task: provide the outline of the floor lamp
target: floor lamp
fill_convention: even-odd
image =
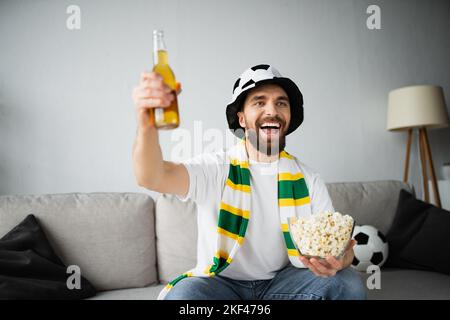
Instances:
[[[442,88],[438,86],[424,85],[419,85],[400,88],[394,90],[389,93],[388,104],[387,130],[392,131],[403,131],[407,130],[408,134],[406,149],[406,153],[403,182],[408,182],[410,152],[413,133],[413,130],[418,129],[419,133],[419,150],[421,165],[423,182],[424,200],[429,203],[428,177],[427,168],[429,165],[433,191],[436,204],[441,209],[441,202],[433,164],[432,155],[428,138],[427,128],[443,128],[449,126],[449,118]]]

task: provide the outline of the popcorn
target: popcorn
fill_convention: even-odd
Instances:
[[[289,227],[291,235],[298,249],[302,255],[323,258],[327,256],[332,256],[338,258],[344,252],[352,234],[354,222],[353,218],[348,215],[343,215],[338,212],[323,212],[314,214],[309,217],[289,218]]]

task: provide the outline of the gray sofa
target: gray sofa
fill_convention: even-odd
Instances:
[[[195,265],[197,228],[196,219],[196,205],[192,202],[182,202],[170,195],[161,195],[154,201],[149,195],[136,193],[73,193],[69,194],[34,195],[8,195],[0,196],[0,238],[4,235],[27,215],[33,213],[39,220],[56,252],[67,265],[76,265],[80,267],[82,275],[89,279],[100,292],[93,299],[155,299],[165,283]],[[352,182],[327,184],[335,209],[353,216],[358,224],[371,224],[386,234],[390,226],[394,216],[400,189],[412,191],[410,186],[398,181],[373,181],[369,182]],[[450,276],[438,273],[410,270],[381,268],[381,289],[368,290],[368,299],[450,299]],[[361,272],[364,282],[368,275]]]

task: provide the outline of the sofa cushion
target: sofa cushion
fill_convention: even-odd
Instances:
[[[159,285],[150,285],[146,287],[140,288],[134,288],[114,290],[100,292],[96,295],[86,300],[156,300],[159,294],[165,285],[157,284]]]
[[[442,274],[424,271],[388,268],[381,271],[381,289],[367,289],[369,300],[392,299],[409,299],[413,300],[432,299],[450,299],[450,277]],[[114,290],[100,293],[89,299],[98,300],[120,300],[124,299],[139,300],[156,299],[159,293],[163,289],[164,285],[152,285],[144,288],[132,289]],[[365,284],[370,275],[365,273],[361,273]]]
[[[405,182],[390,180],[384,181],[355,182],[333,183],[328,183],[327,186],[335,210],[350,215],[354,218],[357,225],[371,225],[380,230],[383,234],[387,234],[394,218],[397,206],[399,192],[402,189],[413,192],[412,188]]]
[[[197,223],[196,206],[194,202],[190,200],[183,202],[174,196],[163,194],[156,199],[156,231],[157,237],[156,241],[157,255],[157,262],[160,282],[166,283],[195,266],[196,262],[197,244]]]
[[[380,281],[381,289],[367,289],[369,300],[396,299],[414,300],[433,299],[437,300],[441,299],[450,300],[450,277],[440,273],[425,271],[390,268],[382,268],[380,276]],[[365,283],[370,275],[363,272],[364,281]]]
[[[392,299],[409,299],[413,300],[432,299],[450,299],[450,276],[432,272],[400,269],[387,268],[381,270],[381,289],[367,289],[369,300]],[[147,287],[130,289],[114,290],[101,292],[88,300],[141,300],[156,299],[160,291],[163,289],[164,285],[152,285]],[[370,275],[365,273],[361,273],[365,284]]]
[[[103,290],[133,287],[141,287],[156,282],[157,278],[156,273],[154,233],[154,204],[152,198],[144,194],[124,193],[72,193],[68,194],[36,195],[12,195],[0,196],[0,237],[5,234],[29,214],[36,216],[56,253],[66,265],[76,265],[80,267],[82,276],[86,277],[99,290]]]

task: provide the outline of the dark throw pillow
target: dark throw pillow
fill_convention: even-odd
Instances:
[[[28,215],[22,222],[0,239],[0,299],[81,299],[90,297],[96,294],[96,290],[88,280],[81,276],[80,279],[80,288],[69,289],[67,285],[67,279],[74,273],[67,273],[67,268],[53,250],[48,241],[36,218],[32,215]]]
[[[429,203],[416,199],[411,193],[401,189],[396,213],[391,227],[386,236],[389,246],[389,256],[385,265],[388,267],[408,268],[426,270],[430,270],[448,273],[450,269],[450,251],[446,250],[446,244],[450,242],[450,212],[436,207]]]
[[[414,264],[419,265],[425,268],[450,275],[450,251],[447,246],[450,242],[450,212],[439,208],[433,207],[428,210],[428,214],[420,230],[411,240],[401,253],[401,258]]]

